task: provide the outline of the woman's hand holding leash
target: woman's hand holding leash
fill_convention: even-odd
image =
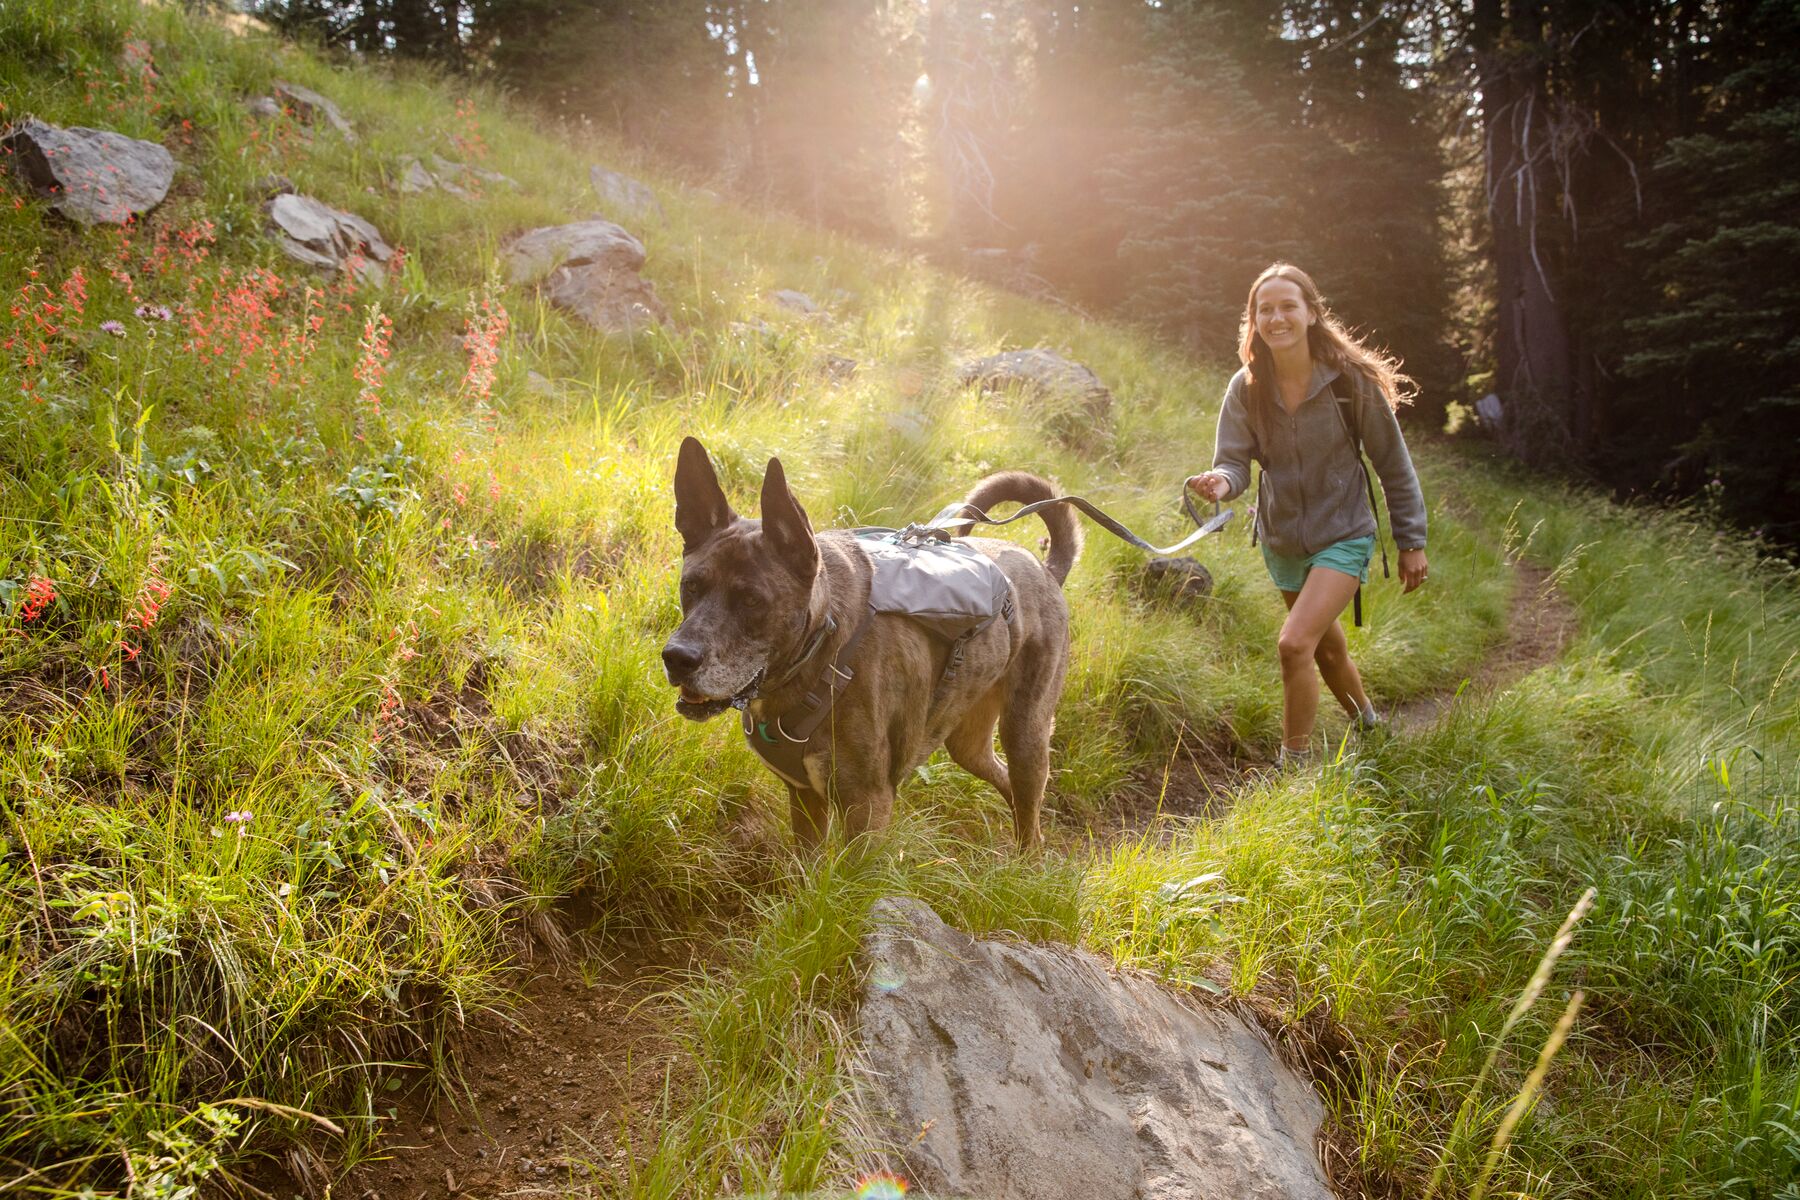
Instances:
[[[1428,565],[1425,549],[1404,549],[1399,552],[1399,572],[1403,585],[1403,594],[1413,591],[1424,583],[1428,574]]]
[[[1221,472],[1209,471],[1189,477],[1186,482],[1187,487],[1198,492],[1206,499],[1217,503],[1222,501],[1230,486],[1229,480]]]

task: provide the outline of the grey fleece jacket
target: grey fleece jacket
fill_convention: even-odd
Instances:
[[[1264,466],[1256,519],[1258,535],[1275,553],[1288,557],[1307,557],[1334,543],[1376,533],[1376,520],[1369,506],[1364,476],[1331,386],[1339,371],[1316,362],[1306,401],[1291,415],[1278,405],[1267,421],[1270,445],[1259,446],[1249,415],[1246,372],[1241,368],[1229,383],[1219,418],[1213,469],[1230,479],[1228,499],[1241,495],[1249,485],[1252,459]],[[1395,415],[1380,394],[1359,379],[1358,396],[1363,444],[1385,494],[1394,542],[1398,549],[1424,548],[1426,541],[1426,513],[1422,492]]]

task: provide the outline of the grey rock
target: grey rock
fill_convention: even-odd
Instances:
[[[1197,1002],[1074,949],[975,940],[948,927],[916,899],[883,899],[874,908],[876,927],[865,944],[869,973],[859,1017],[863,1109],[881,1123],[905,1170],[924,1195],[1017,1200],[1332,1200],[1314,1149],[1325,1110],[1314,1090],[1284,1065],[1259,1031],[1232,1013]]]
[[[54,197],[51,206],[65,217],[84,225],[122,224],[134,215],[149,211],[165,199],[174,174],[175,160],[164,146],[110,131],[79,127],[59,127],[28,117],[8,128],[0,140],[9,152],[13,170],[39,196]]]
[[[782,289],[770,292],[768,298],[779,307],[788,311],[809,316],[822,315],[824,311],[818,303],[805,293],[790,289]]]
[[[283,251],[302,262],[328,271],[351,270],[359,280],[379,285],[385,281],[384,265],[392,256],[392,250],[372,224],[355,214],[333,208],[314,198],[289,192],[276,195],[266,205],[272,229]]]
[[[654,217],[664,219],[665,213],[653,190],[643,182],[596,164],[590,167],[590,182],[610,212],[632,218]]]
[[[396,186],[401,193],[414,194],[434,190],[440,187],[439,181],[423,164],[418,158],[408,156],[399,162],[399,178]],[[455,189],[460,193],[462,189]]]
[[[825,354],[821,364],[821,372],[832,382],[846,382],[855,376],[859,364],[855,359],[833,353]]]
[[[1109,415],[1113,399],[1111,392],[1091,369],[1042,348],[1006,352],[963,363],[959,370],[959,381],[964,385],[979,384],[983,392],[991,393],[1018,388],[1042,394],[1071,397],[1079,400],[1089,416],[1102,420]]]
[[[516,181],[501,173],[446,159],[432,152],[428,157],[430,165],[415,155],[404,156],[399,162],[398,191],[413,194],[434,190],[441,190],[466,199],[474,198],[468,181],[472,178],[484,182],[500,184],[515,189],[519,186]]]
[[[534,229],[520,235],[507,244],[502,252],[511,285],[522,285],[540,281],[560,266],[603,265],[613,269],[637,272],[645,262],[646,252],[641,242],[620,226],[605,220],[591,220]]]
[[[295,192],[297,187],[289,177],[279,174],[259,178],[252,182],[247,189],[247,194],[259,200],[266,200],[276,195]]]
[[[471,175],[485,182],[496,183],[515,189],[520,187],[517,181],[502,173],[475,165],[448,160],[433,152],[429,156],[434,171],[441,177],[449,177],[454,178],[461,175]]]
[[[737,321],[729,322],[727,328],[729,333],[744,340],[761,339],[773,336],[776,332],[775,328],[760,317],[754,317],[748,321]]]
[[[247,98],[243,103],[245,109],[250,115],[269,119],[278,118],[284,115],[284,110],[280,102],[273,97],[264,95]]]
[[[647,255],[641,243],[624,229],[608,221],[593,220],[532,230],[516,238],[502,250],[510,281],[514,285],[537,283],[547,297],[601,331],[629,333],[667,320],[667,313],[651,284],[638,275]]]
[[[284,106],[292,109],[298,119],[305,124],[317,124],[322,119],[352,143],[357,140],[353,127],[333,102],[319,93],[300,85],[279,81],[275,85],[275,99]]]
[[[1144,565],[1143,572],[1150,592],[1184,602],[1200,601],[1208,597],[1213,593],[1214,580],[1208,569],[1195,558],[1183,557],[1153,557]]]

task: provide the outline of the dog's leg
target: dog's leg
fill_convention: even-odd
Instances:
[[[1000,725],[1000,739],[1007,758],[1006,770],[1011,782],[1010,800],[1014,819],[1016,844],[1021,852],[1030,852],[1041,848],[1042,838],[1039,817],[1049,772],[1049,745],[1053,722],[1053,711],[1046,707],[1043,712],[1012,710],[1005,714]]]
[[[890,820],[895,797],[893,789],[880,779],[873,779],[852,788],[840,779],[838,797],[843,817],[847,841],[854,841],[866,833],[877,833],[886,828]]]
[[[971,774],[993,786],[1007,802],[1009,808],[1015,807],[1013,788],[1007,766],[999,761],[994,749],[994,735],[1000,707],[1000,693],[997,689],[980,699],[946,739],[945,746],[952,760]]]
[[[826,833],[828,814],[828,804],[824,797],[809,789],[803,790],[789,784],[790,810],[791,822],[799,849],[808,853],[816,852]]]

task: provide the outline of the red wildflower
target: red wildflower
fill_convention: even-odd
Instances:
[[[33,622],[58,597],[51,580],[43,576],[34,574],[27,583],[24,598],[21,604],[20,613],[23,624]]]

